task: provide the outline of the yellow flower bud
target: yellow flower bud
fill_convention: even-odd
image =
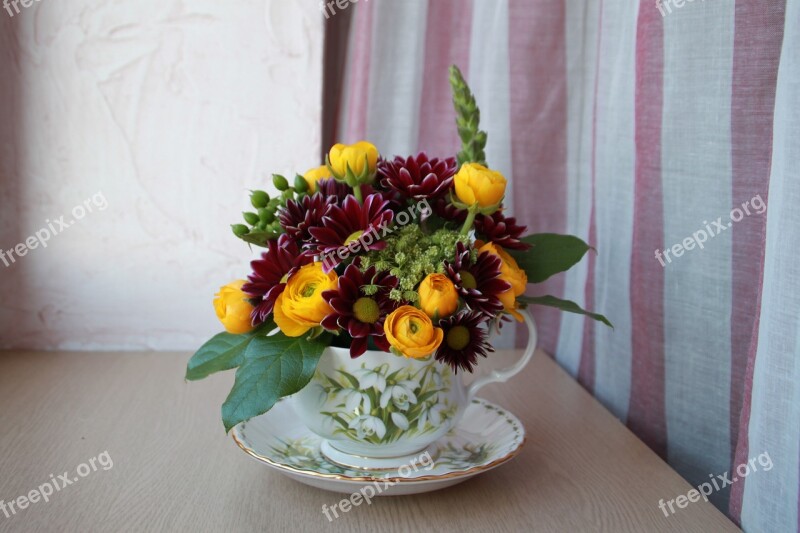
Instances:
[[[444,334],[442,329],[434,326],[430,318],[422,311],[414,307],[406,305],[400,307],[387,316],[384,322],[384,330],[387,340],[392,346],[406,357],[411,358],[424,358],[435,352],[443,341]]]
[[[277,299],[273,310],[275,322],[283,333],[290,337],[299,337],[320,324],[323,318],[331,312],[331,308],[321,295],[324,291],[336,289],[338,278],[335,272],[324,273],[321,262],[316,262],[302,267],[288,278],[285,289]]]
[[[251,331],[254,327],[252,323],[251,315],[253,307],[248,300],[249,296],[240,289],[245,284],[245,280],[238,280],[221,287],[213,302],[217,317],[225,328],[227,332],[234,334],[242,334]]]
[[[366,141],[360,141],[352,145],[335,144],[331,149],[328,157],[330,165],[337,179],[342,179],[346,176],[348,166],[356,177],[374,174],[377,168],[377,162],[379,157],[379,153],[376,147],[372,144]]]
[[[309,194],[312,194],[316,192],[316,185],[317,181],[328,179],[332,177],[330,172],[326,165],[322,165],[308,170],[303,176],[309,187]]]
[[[486,243],[479,248],[479,253],[487,251],[499,257],[502,260],[501,271],[499,278],[511,284],[511,288],[498,295],[506,310],[521,322],[524,318],[516,311],[517,307],[516,297],[525,293],[527,286],[527,276],[524,270],[520,269],[515,259],[499,246],[492,243]]]
[[[507,182],[502,174],[477,163],[465,163],[454,177],[455,191],[459,201],[469,206],[477,203],[481,209],[497,205],[502,201],[505,193]]]
[[[446,276],[442,274],[430,274],[421,283],[418,290],[420,307],[430,317],[446,318],[457,310],[459,301],[459,295],[452,281]]]

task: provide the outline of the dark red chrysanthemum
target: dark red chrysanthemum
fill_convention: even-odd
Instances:
[[[286,234],[282,234],[278,240],[269,241],[267,251],[262,254],[262,258],[251,262],[253,273],[248,277],[249,281],[242,286],[242,290],[253,298],[254,309],[252,313],[253,324],[257,324],[264,321],[272,311],[276,300],[285,289],[285,281],[294,270],[313,261],[311,257],[304,255],[295,241]]]
[[[299,200],[287,200],[285,207],[281,208],[278,215],[279,220],[287,235],[300,242],[307,242],[311,237],[308,228],[321,226],[322,217],[327,213],[330,206],[335,202],[336,198],[319,193],[308,195]]]
[[[457,245],[455,261],[445,263],[446,272],[469,308],[490,317],[494,317],[504,310],[504,306],[498,296],[512,287],[509,283],[499,278],[501,272],[502,260],[497,256],[489,252],[483,252],[478,255],[476,260],[472,262],[470,249],[459,241]]]
[[[397,303],[389,298],[389,292],[398,286],[398,279],[387,272],[376,272],[375,267],[371,267],[362,273],[356,263],[349,265],[338,279],[338,289],[323,292],[322,296],[332,308],[332,312],[323,319],[322,326],[328,330],[335,331],[341,328],[353,338],[350,349],[351,357],[356,358],[366,351],[369,337],[373,340],[376,346],[383,351],[389,351],[390,346],[385,336],[383,326],[386,316],[397,307]]]
[[[375,233],[380,231],[383,226],[391,223],[393,219],[393,213],[388,207],[389,202],[383,198],[379,193],[368,195],[364,200],[363,205],[358,202],[354,196],[350,195],[345,198],[341,206],[333,204],[322,218],[322,226],[309,228],[309,232],[313,238],[308,246],[317,254],[326,256],[327,261],[322,261],[328,266],[339,263],[339,258],[335,256],[335,252],[344,246],[356,241],[362,242],[361,250],[381,250],[387,245]]]
[[[437,158],[429,159],[424,152],[405,158],[398,156],[392,161],[384,160],[378,164],[378,177],[383,187],[396,191],[405,197],[419,200],[440,198],[451,188],[457,168],[456,158],[439,159]]]
[[[458,209],[450,203],[449,198],[438,198],[433,204],[433,212],[442,219],[449,222],[453,222],[460,226],[463,224],[467,217],[467,210]]]
[[[478,360],[478,356],[486,357],[487,353],[495,351],[487,341],[488,331],[482,326],[488,318],[477,311],[463,310],[458,313],[440,321],[439,325],[444,331],[444,338],[435,355],[436,360],[449,365],[456,374],[460,368],[471,373]]]
[[[317,181],[317,192],[322,194],[326,198],[332,198],[337,203],[345,199],[347,195],[352,193],[352,189],[344,182],[340,182],[332,178],[326,179]]]
[[[516,219],[513,217],[506,218],[500,210],[491,215],[478,215],[475,220],[475,229],[477,234],[486,240],[500,246],[505,249],[526,250],[530,248],[530,245],[519,240],[521,236],[527,228],[516,224]]]

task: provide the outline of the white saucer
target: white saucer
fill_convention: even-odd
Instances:
[[[525,441],[525,430],[520,421],[510,412],[483,399],[474,399],[456,428],[420,454],[417,460],[399,468],[388,470],[360,470],[333,463],[321,453],[322,438],[312,433],[296,416],[290,400],[277,403],[269,412],[237,426],[232,431],[232,435],[239,447],[253,457],[293,479],[321,489],[351,494],[371,485],[374,495],[402,495],[428,492],[454,485],[509,461],[520,451]]]

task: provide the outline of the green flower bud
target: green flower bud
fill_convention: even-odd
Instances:
[[[267,207],[270,211],[274,212],[281,203],[281,199],[279,198],[274,198],[269,201]]]
[[[282,192],[281,196],[282,200],[286,200],[293,199],[294,195],[294,191],[290,189]]]
[[[278,174],[273,174],[273,183],[276,188],[280,191],[285,191],[289,188],[289,184],[286,178]]]
[[[259,218],[267,223],[271,223],[276,219],[274,211],[270,211],[265,208],[261,208],[263,209],[259,209]]]
[[[294,187],[297,192],[303,193],[308,191],[308,183],[302,176],[298,174],[295,178],[294,183]]]
[[[251,212],[244,212],[243,217],[246,222],[252,226],[254,226],[258,224],[260,220],[258,214]]]
[[[257,226],[258,230],[262,232],[267,230],[267,223],[264,221],[262,221],[257,224]]]
[[[270,199],[268,194],[264,191],[256,190],[252,191],[251,198],[251,203],[254,208],[263,208],[267,206]]]
[[[237,237],[241,237],[248,234],[250,229],[246,226],[242,224],[236,224],[231,226],[233,232]]]

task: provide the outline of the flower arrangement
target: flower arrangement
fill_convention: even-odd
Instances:
[[[237,368],[235,384],[221,411],[226,430],[271,408],[280,398],[296,393],[309,383],[326,346],[348,347],[352,358],[362,357],[369,348],[415,359],[433,358],[458,371],[472,372],[479,359],[494,351],[488,340],[489,332],[511,319],[522,320],[518,310],[529,305],[544,305],[586,315],[610,325],[606,317],[582,310],[577,304],[550,296],[525,297],[528,283],[538,283],[576,264],[591,247],[576,237],[551,234],[525,235],[526,228],[504,214],[505,177],[487,165],[484,149],[488,135],[479,129],[479,108],[457,66],[449,73],[462,147],[456,157],[436,158],[422,153],[406,157],[383,158],[373,144],[363,141],[350,145],[336,144],[330,149],[324,164],[290,180],[275,174],[272,182],[281,195],[273,198],[259,189],[249,197],[255,211],[243,213],[245,223],[232,226],[235,236],[266,251],[252,263],[248,278],[222,286],[213,303],[225,331],[210,339],[189,361],[186,378],[193,381],[223,370]],[[380,399],[386,405],[392,395]]]

